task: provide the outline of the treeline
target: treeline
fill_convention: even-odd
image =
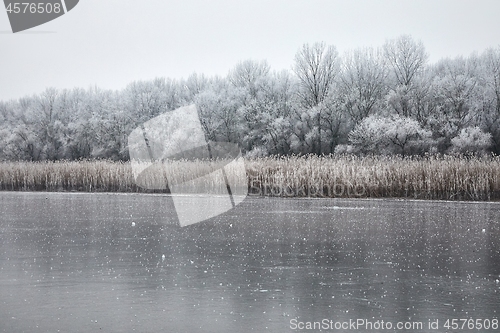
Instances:
[[[248,156],[343,153],[420,155],[426,153],[500,153],[500,47],[469,56],[443,60],[430,65],[424,45],[410,36],[402,36],[387,42],[379,48],[362,48],[340,55],[334,46],[321,43],[303,45],[296,53],[292,70],[276,72],[272,70],[266,61],[247,60],[237,64],[226,77],[211,77],[195,74],[181,80],[162,78],[131,83],[123,91],[110,91],[97,88],[64,90],[47,89],[40,94],[0,103],[0,160],[68,160],[102,158],[116,160],[128,160],[127,138],[130,132],[140,124],[166,111],[194,103],[198,106],[201,121],[208,139],[238,143]]]

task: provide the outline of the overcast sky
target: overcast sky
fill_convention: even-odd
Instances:
[[[358,47],[382,45],[385,41],[403,34],[411,34],[414,38],[423,42],[433,62],[445,57],[453,57],[500,46],[500,0],[281,0],[253,0],[249,1],[227,0],[82,0],[74,9],[56,20],[20,33],[12,35],[6,11],[0,7],[0,101],[41,92],[47,87],[66,88],[96,86],[108,89],[121,89],[134,80],[144,80],[160,77],[183,78],[194,72],[210,75],[224,75],[238,62],[246,59],[267,60],[274,70],[290,69],[296,52],[302,44],[320,41],[335,45],[340,53]]]

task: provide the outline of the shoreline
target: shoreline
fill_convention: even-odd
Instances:
[[[500,199],[485,201],[487,200],[456,200],[434,199],[419,199],[399,197],[295,197],[273,196],[266,196],[253,194],[249,194],[244,198],[258,199],[256,200],[277,199],[287,200],[291,199],[304,200],[320,200],[363,201],[392,201],[407,202],[452,203],[477,204],[500,204]],[[140,196],[144,195],[149,196],[156,196],[169,197],[178,195],[179,196],[197,196],[197,194],[179,194],[163,193],[141,192],[96,192],[74,191],[30,191],[18,190],[14,191],[10,190],[0,190],[0,195],[13,193],[20,194],[60,194],[83,195],[136,195]]]

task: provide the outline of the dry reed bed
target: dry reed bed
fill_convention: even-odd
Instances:
[[[382,156],[360,157],[345,155],[343,156],[267,157],[249,161],[246,164],[250,182],[249,188],[251,192],[264,195],[277,196],[352,197],[397,197],[423,199],[469,200],[493,200],[500,199],[500,157],[469,157],[447,156],[410,157],[404,158],[397,156],[386,157]]]
[[[57,161],[55,162],[0,162],[0,190],[29,191],[86,191],[90,192],[99,191],[122,192],[134,191],[138,190],[133,178],[130,163],[105,161]]]
[[[500,200],[500,157],[474,157],[436,156],[405,158],[399,157],[315,156],[264,157],[245,161],[250,194],[277,196],[348,197],[395,197],[425,199],[467,200]],[[127,192],[150,192],[135,185],[130,163],[105,161],[60,161],[56,162],[0,162],[0,190],[33,191],[90,191]],[[179,161],[173,166],[186,174],[200,175],[202,169],[207,169],[206,162],[196,161]]]

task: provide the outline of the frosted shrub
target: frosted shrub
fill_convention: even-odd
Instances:
[[[349,141],[353,148],[353,153],[369,154],[367,153],[378,154],[385,154],[389,153],[387,145],[388,143],[385,137],[386,127],[386,119],[378,116],[371,116],[366,118],[358,124],[355,127],[349,134],[348,137]]]
[[[355,152],[355,148],[353,145],[345,144],[340,144],[335,147],[335,155],[349,154],[353,154]]]
[[[264,147],[254,147],[251,151],[247,152],[245,156],[248,158],[252,158],[263,157],[268,155],[267,149]]]
[[[422,153],[429,150],[432,145],[431,137],[432,133],[422,128],[416,120],[409,118],[396,115],[391,117],[371,116],[366,118],[353,129],[349,135],[349,141],[353,147],[352,151],[356,153],[367,154],[380,154],[384,155],[397,154],[405,155]]]
[[[451,152],[460,153],[477,153],[484,154],[491,145],[492,143],[492,137],[490,133],[486,133],[482,131],[479,127],[475,126],[476,127],[468,127],[461,130],[459,134],[451,140],[452,146],[450,149]]]

